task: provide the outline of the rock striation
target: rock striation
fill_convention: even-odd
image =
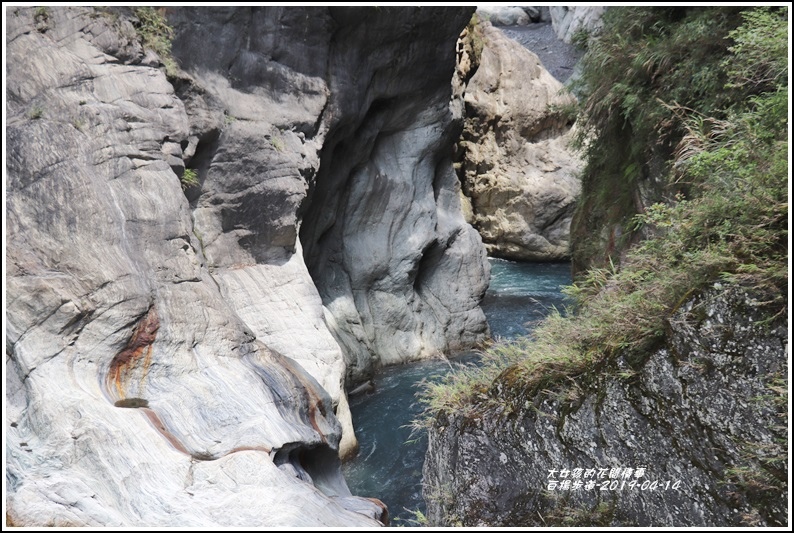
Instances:
[[[334,24],[347,29],[336,32],[328,61],[329,100],[321,124],[328,124],[316,181],[310,191],[300,234],[307,266],[325,304],[327,321],[347,358],[349,380],[358,381],[370,374],[373,365],[397,363],[469,347],[487,337],[487,322],[478,304],[487,288],[489,268],[479,235],[462,217],[458,182],[452,166],[451,147],[460,132],[461,111],[458,96],[450,114],[450,82],[455,66],[455,40],[471,16],[471,10],[424,8],[331,9]]]
[[[160,8],[173,26],[173,58],[161,57],[140,42],[152,28],[130,8],[9,8],[7,23],[8,93],[7,146],[7,521],[13,525],[106,526],[374,526],[386,517],[381,503],[351,496],[339,469],[338,451],[355,449],[344,390],[345,374],[360,375],[375,364],[399,361],[474,342],[488,331],[478,304],[487,283],[487,264],[478,235],[462,219],[449,150],[457,131],[448,105],[456,39],[471,9],[381,8]]]
[[[464,129],[458,147],[458,172],[462,179],[464,193],[471,203],[471,222],[478,230],[490,255],[518,260],[539,261],[563,260],[569,256],[569,230],[577,196],[580,190],[579,177],[583,162],[570,146],[574,132],[568,111],[575,105],[575,98],[547,72],[536,55],[521,46],[485,21],[480,24],[482,51],[478,68],[467,85],[464,99],[466,108]]]
[[[739,289],[713,289],[691,299],[671,318],[665,346],[639,360],[628,353],[587,383],[580,377],[539,390],[523,390],[511,385],[507,370],[486,395],[499,399],[502,407],[483,411],[480,416],[439,419],[431,433],[424,471],[429,522],[433,525],[500,526],[565,525],[709,527],[731,525],[781,526],[787,522],[786,386],[788,337],[785,316],[763,325],[757,299]],[[562,481],[575,482],[578,478],[580,486],[562,490]],[[582,471],[595,471],[588,479]],[[595,481],[590,489],[581,483]]]

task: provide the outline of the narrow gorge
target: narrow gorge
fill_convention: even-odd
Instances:
[[[5,364],[6,526],[28,527],[375,527],[391,525],[482,526],[671,526],[782,525],[787,524],[787,229],[787,60],[783,56],[789,8],[737,8],[439,7],[60,7],[8,5],[6,9],[6,355]],[[557,488],[572,471],[626,468],[648,470],[637,489]],[[373,430],[398,448],[422,441],[399,471],[388,470],[403,457],[371,442]],[[644,480],[669,481],[673,489],[641,489]],[[382,470],[350,473],[373,456]],[[393,424],[410,424],[423,432],[407,437]],[[413,383],[428,377],[418,398]]]

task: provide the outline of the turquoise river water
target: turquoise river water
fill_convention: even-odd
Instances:
[[[352,494],[379,498],[388,506],[392,525],[410,525],[416,510],[425,512],[425,504],[422,498],[422,469],[427,443],[426,436],[413,434],[409,425],[420,414],[422,407],[416,397],[419,383],[424,379],[438,379],[450,370],[450,363],[440,360],[432,360],[391,367],[382,370],[375,377],[375,392],[350,399],[355,430],[360,444],[359,456],[342,467]],[[559,286],[570,284],[570,263],[519,263],[498,259],[491,259],[491,284],[482,305],[494,338],[510,338],[530,332],[533,324],[544,317],[553,306],[561,309],[564,301]],[[475,361],[476,354],[468,353],[455,360]]]

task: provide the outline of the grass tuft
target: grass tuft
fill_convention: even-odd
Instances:
[[[174,36],[173,28],[167,22],[163,13],[164,8],[144,7],[139,7],[133,10],[138,20],[134,25],[144,48],[149,49],[158,54],[165,68],[166,74],[170,77],[175,76],[178,71],[178,65],[171,52],[172,40]]]
[[[200,182],[198,178],[197,172],[193,169],[185,168],[183,173],[180,178],[181,186],[183,191],[187,190],[188,188],[200,186]]]

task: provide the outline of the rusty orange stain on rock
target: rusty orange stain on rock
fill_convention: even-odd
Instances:
[[[323,443],[327,443],[327,439],[325,434],[320,428],[316,420],[318,411],[324,419],[327,415],[325,405],[322,399],[316,393],[315,395],[314,387],[298,373],[288,369],[304,388],[308,404],[308,410],[309,420],[313,428],[319,435]]]
[[[257,451],[264,452],[270,455],[272,449],[266,446],[241,446],[239,447],[235,447],[228,451],[227,455],[234,453],[245,451]]]
[[[376,505],[381,509],[381,516],[377,519],[385,525],[389,525],[389,516],[388,507],[380,500],[376,498],[370,497],[365,498],[372,502]]]
[[[315,389],[315,385],[306,379],[305,371],[292,360],[284,356],[277,351],[262,345],[265,353],[274,360],[282,370],[286,370],[292,379],[296,380],[305,394],[305,398],[307,402],[309,422],[314,430],[318,433],[323,443],[328,443],[327,437],[320,427],[317,421],[318,414],[324,418],[328,417],[327,408],[322,398],[317,394]]]
[[[147,374],[152,361],[152,346],[154,342],[160,325],[159,318],[153,305],[144,318],[139,322],[126,347],[116,355],[111,363],[107,380],[109,392],[115,390],[119,400],[125,397],[124,387],[125,383],[129,378],[133,370],[140,368],[141,372],[141,385]]]
[[[156,412],[149,408],[140,408],[145,414],[147,418],[154,428],[178,451],[190,456],[190,453],[176,436],[167,429],[165,425],[159,417]]]

